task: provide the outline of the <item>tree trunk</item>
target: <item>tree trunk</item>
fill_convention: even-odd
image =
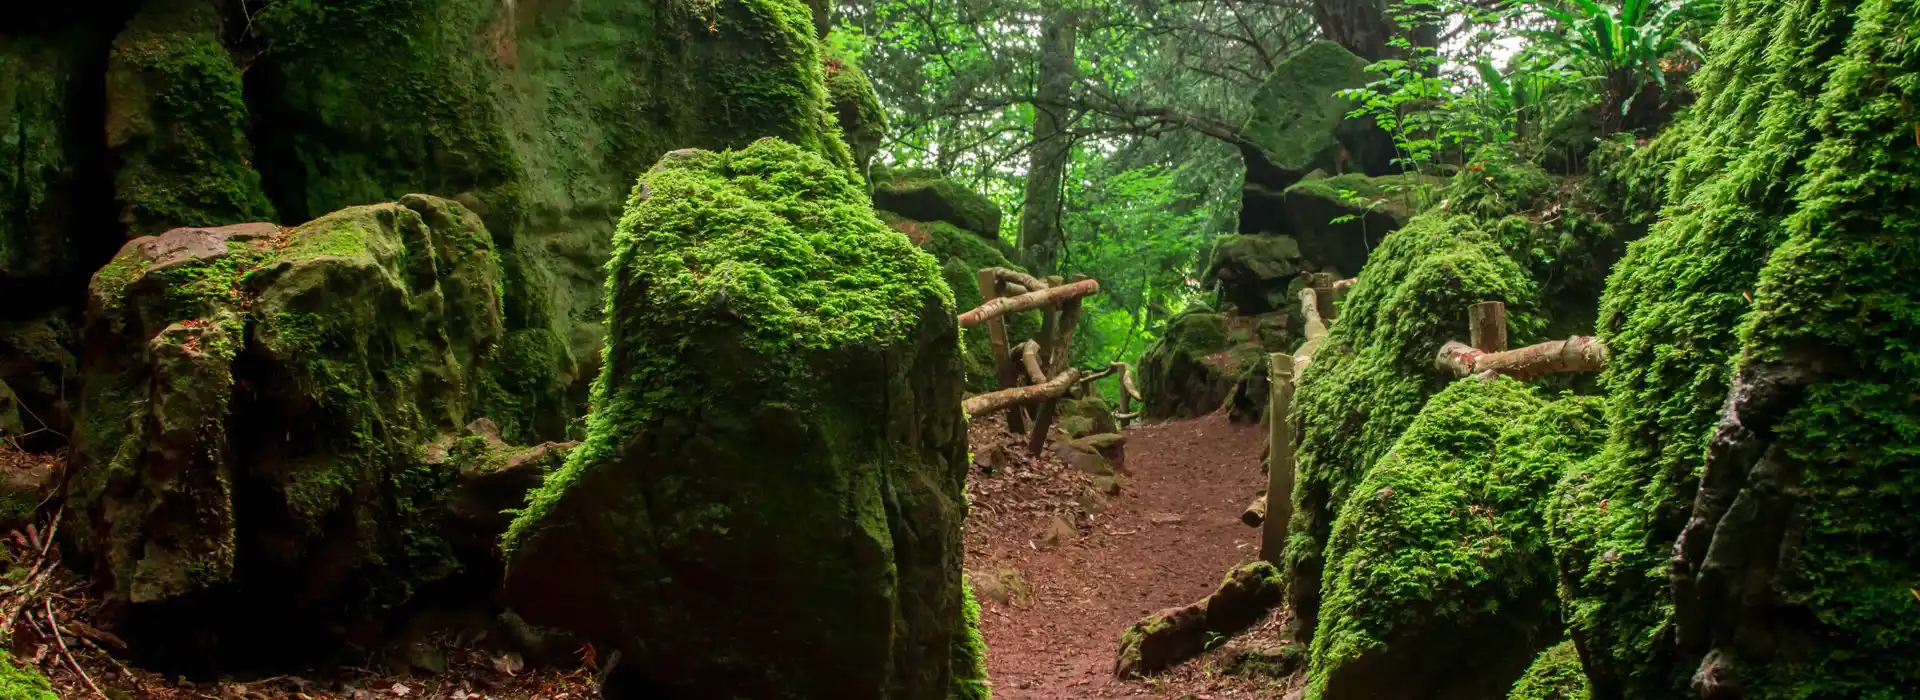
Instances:
[[[1070,157],[1071,141],[1066,131],[1068,120],[1067,106],[1074,78],[1076,30],[1074,15],[1064,10],[1052,10],[1043,18],[1035,111],[1019,238],[1029,268],[1040,276],[1053,272],[1065,243],[1061,225],[1062,185]]]
[[[1312,9],[1314,17],[1321,30],[1323,38],[1340,44],[1357,55],[1370,61],[1375,61],[1396,56],[1388,43],[1401,30],[1393,20],[1390,8],[1391,0],[1313,0]],[[1438,42],[1438,25],[1415,27],[1407,37],[1416,46],[1436,46]]]

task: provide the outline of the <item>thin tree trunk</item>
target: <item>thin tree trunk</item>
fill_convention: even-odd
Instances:
[[[1070,157],[1071,141],[1066,129],[1068,122],[1067,106],[1074,78],[1076,30],[1074,15],[1064,10],[1052,10],[1042,20],[1040,58],[1033,130],[1026,180],[1019,241],[1030,270],[1041,276],[1055,271],[1065,241],[1060,219],[1062,185]]]

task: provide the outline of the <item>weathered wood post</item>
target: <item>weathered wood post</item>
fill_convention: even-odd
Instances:
[[[1009,338],[1004,319],[996,317],[987,321],[991,355],[995,366],[997,388],[1003,390],[1019,387],[1018,369],[1009,355]],[[982,299],[983,306],[999,298],[1002,284],[994,268],[977,270],[976,279]],[[1024,429],[1024,415],[1021,411],[1015,410],[1007,413],[1008,429],[1018,434]]]
[[[1502,352],[1508,350],[1507,318],[1503,302],[1495,301],[1485,301],[1471,305],[1469,309],[1470,333],[1469,345],[1485,353]]]
[[[1064,371],[1068,365],[1068,358],[1073,333],[1078,323],[1081,307],[1080,299],[1072,298],[1062,301],[1057,312],[1049,313],[1042,330],[1042,356],[1045,369],[1049,376],[1056,375]],[[1057,413],[1057,400],[1046,400],[1036,410],[1028,441],[1029,454],[1038,455],[1045,447],[1049,431]]]
[[[1314,273],[1310,279],[1316,297],[1315,301],[1318,312],[1325,323],[1330,324],[1337,319],[1337,313],[1335,285],[1336,278],[1333,273],[1322,272]]]
[[[1291,493],[1293,489],[1296,465],[1292,441],[1293,433],[1290,418],[1290,407],[1294,389],[1292,357],[1285,353],[1272,353],[1268,357],[1269,403],[1268,409],[1269,425],[1268,447],[1269,459],[1266,513],[1262,526],[1260,553],[1262,559],[1279,567],[1288,535],[1288,524],[1291,514]]]

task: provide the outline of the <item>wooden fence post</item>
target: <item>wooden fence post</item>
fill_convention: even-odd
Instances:
[[[1321,272],[1314,273],[1310,279],[1315,293],[1316,307],[1323,321],[1329,325],[1337,319],[1337,310],[1334,286],[1336,279],[1334,273]]]
[[[1485,301],[1471,305],[1469,309],[1470,331],[1469,345],[1485,353],[1505,352],[1508,348],[1507,319],[1503,302],[1495,301]]]
[[[995,367],[997,388],[1003,390],[1019,387],[1018,369],[1009,355],[1009,339],[1006,325],[1003,319],[996,317],[987,321],[991,354]],[[982,299],[983,305],[998,298],[1002,284],[992,267],[976,271],[976,279]],[[1023,432],[1024,424],[1022,411],[1015,410],[1007,412],[1008,428],[1017,434]]]
[[[1272,353],[1268,357],[1269,403],[1268,469],[1267,508],[1262,527],[1260,558],[1276,566],[1281,566],[1281,557],[1286,547],[1296,464],[1292,442],[1293,434],[1290,418],[1290,406],[1294,390],[1292,357],[1284,353]]]

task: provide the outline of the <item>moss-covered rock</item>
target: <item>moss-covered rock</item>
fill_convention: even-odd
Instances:
[[[947,696],[952,700],[991,700],[991,685],[988,674],[988,649],[979,627],[981,610],[973,592],[972,584],[963,575],[962,630],[954,636],[952,663],[953,682],[952,692]]]
[[[1590,694],[1586,677],[1577,650],[1572,641],[1563,641],[1541,653],[1514,684],[1506,700],[1588,700]]]
[[[1268,562],[1255,561],[1240,565],[1229,571],[1213,593],[1194,604],[1160,611],[1131,626],[1123,632],[1116,660],[1115,675],[1122,680],[1156,674],[1192,657],[1246,629],[1266,615],[1283,598],[1279,572]]]
[[[466,423],[501,334],[498,261],[478,217],[445,200],[409,195],[399,203],[350,208],[288,230],[267,223],[174,231],[129,242],[91,285],[69,507],[72,538],[112,600],[124,606],[128,636],[154,641],[163,662],[219,663],[290,645],[261,645],[259,635],[305,634],[331,639],[343,620],[405,604],[421,589],[454,573],[460,565],[437,530],[442,497],[455,472],[422,462],[422,445]]]
[[[0,649],[0,698],[11,700],[58,700],[49,681],[37,669],[19,662],[4,651]]]
[[[1287,309],[1298,304],[1288,293],[1290,282],[1311,264],[1303,259],[1298,243],[1290,236],[1225,234],[1215,239],[1213,253],[1203,278],[1203,283],[1217,287],[1221,295],[1240,313],[1252,315]]]
[[[1383,175],[1398,171],[1392,164],[1392,143],[1368,121],[1347,119],[1354,103],[1335,93],[1369,84],[1374,77],[1365,71],[1368,62],[1331,41],[1314,41],[1277,66],[1252,98],[1252,116],[1242,131],[1249,144],[1241,148],[1247,167],[1240,220],[1240,233],[1284,233],[1286,214],[1285,190],[1315,170]]]
[[[825,80],[830,104],[840,128],[842,136],[850,149],[855,168],[864,177],[885,136],[887,121],[874,87],[862,69],[849,56],[829,50],[823,57],[825,64]]]
[[[1168,321],[1162,336],[1142,354],[1139,370],[1139,387],[1142,396],[1144,417],[1153,420],[1204,415],[1218,409],[1231,389],[1233,375],[1229,370],[1226,354],[1233,346],[1226,315],[1205,310],[1194,310],[1177,315]]]
[[[1554,566],[1544,529],[1546,499],[1564,470],[1595,452],[1606,436],[1597,400],[1575,397],[1547,402],[1535,390],[1514,380],[1458,380],[1429,401],[1387,454],[1378,460],[1353,489],[1333,524],[1306,697],[1316,699],[1402,697],[1495,697],[1505,692],[1539,651],[1560,635]]]
[[[106,143],[114,159],[114,195],[128,237],[158,234],[179,226],[215,226],[237,222],[274,220],[274,213],[252,164],[253,150],[246,134],[250,116],[242,94],[241,70],[222,41],[222,5],[215,0],[147,0],[115,40],[108,67]]]
[[[946,222],[990,240],[998,240],[1002,222],[1002,212],[996,203],[966,186],[931,170],[917,169],[875,168],[872,173],[874,206],[905,218],[927,222]]]
[[[83,149],[77,144],[90,134],[71,85],[82,78],[87,62],[84,53],[89,47],[80,32],[20,36],[10,33],[0,34],[0,132],[9,135],[0,142],[0,161],[11,165],[0,169],[0,288],[16,299],[23,299],[30,285],[56,278],[79,262],[75,222],[79,215]]]
[[[1001,267],[1025,273],[1025,269],[1009,260],[1005,250],[986,239],[944,221],[923,222],[900,218],[888,212],[880,212],[882,220],[907,235],[935,258],[940,265],[942,277],[953,293],[957,309],[973,309],[983,302],[976,275],[978,270],[990,267]],[[998,389],[987,328],[979,327],[962,333],[967,391],[978,393]],[[1038,337],[1042,322],[1040,311],[1029,311],[1003,316],[1008,332],[1010,346]]]
[[[1304,641],[1317,623],[1323,557],[1333,522],[1359,480],[1401,435],[1431,395],[1446,387],[1451,378],[1433,370],[1433,358],[1446,340],[1468,337],[1466,307],[1479,301],[1498,300],[1507,304],[1514,345],[1530,342],[1538,328],[1536,285],[1472,217],[1442,213],[1422,215],[1384,239],[1342,302],[1340,317],[1304,375],[1294,401],[1301,431],[1295,509],[1284,564],[1291,604],[1300,622],[1299,633]]]
[[[1358,173],[1327,176],[1324,172],[1315,172],[1283,191],[1285,214],[1280,231],[1298,241],[1301,256],[1312,263],[1314,270],[1350,276],[1362,269],[1370,252],[1386,235],[1403,226],[1414,211],[1416,199],[1410,188],[1431,185],[1419,181],[1415,176],[1395,175],[1371,177]]]
[[[857,180],[835,163],[776,140],[763,140],[737,152],[672,152],[646,175],[620,226],[608,284],[609,342],[585,442],[545,484],[509,532],[508,594],[528,621],[566,628],[623,654],[615,673],[627,687],[688,697],[942,697],[952,690],[954,638],[962,633],[961,548],[962,484],[967,468],[955,308],[934,260],[876,219]]]

